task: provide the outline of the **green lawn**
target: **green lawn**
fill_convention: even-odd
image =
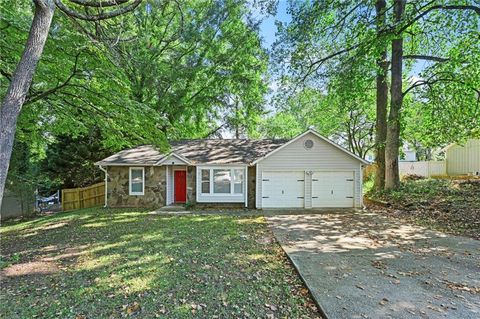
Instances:
[[[171,216],[150,215],[147,211],[88,209],[12,224],[4,224],[1,228],[1,291],[0,318],[121,318],[127,316],[138,318],[259,318],[311,318],[320,317],[306,290],[268,229],[262,216],[201,215]]]

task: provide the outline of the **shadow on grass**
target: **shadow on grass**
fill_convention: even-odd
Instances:
[[[1,288],[4,301],[0,307],[0,315],[10,318],[21,318],[39,316],[44,318],[71,317],[82,314],[89,318],[120,317],[131,312],[145,318],[164,316],[171,318],[209,318],[213,316],[226,317],[265,316],[273,312],[275,316],[304,317],[309,318],[318,316],[306,295],[300,293],[303,287],[273,241],[257,242],[258,238],[269,236],[262,217],[243,217],[206,215],[198,216],[165,216],[151,215],[146,211],[90,209],[76,212],[63,213],[18,224],[10,224],[2,227],[2,258],[4,265]],[[56,264],[47,272],[37,273],[35,263]],[[16,267],[22,271],[11,271]]]

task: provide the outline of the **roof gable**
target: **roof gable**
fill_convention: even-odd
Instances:
[[[155,164],[158,165],[163,165],[161,164],[168,165],[172,164],[175,165],[190,165],[191,163],[188,159],[180,155],[178,155],[174,153],[170,153],[170,154],[166,156]]]
[[[273,155],[292,144],[307,135],[312,134],[321,140],[325,142],[339,150],[358,161],[364,164],[371,164],[365,160],[351,152],[339,145],[325,137],[320,134],[312,129],[310,129],[292,139],[281,146],[277,148],[271,152],[253,162],[252,164],[256,164],[269,157]]]

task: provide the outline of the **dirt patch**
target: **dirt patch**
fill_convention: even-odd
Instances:
[[[0,277],[2,281],[7,278],[17,277],[24,276],[35,276],[52,274],[56,273],[60,270],[57,265],[53,262],[47,261],[32,261],[34,262],[29,262],[17,264],[12,265],[7,267],[0,272]]]

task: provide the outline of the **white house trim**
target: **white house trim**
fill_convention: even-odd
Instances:
[[[129,170],[129,195],[144,195],[145,185],[145,172],[144,167],[130,167]],[[142,172],[142,191],[140,192],[133,192],[132,189],[132,170],[141,170]]]
[[[360,208],[364,209],[363,196],[363,173],[362,164],[360,164],[359,174],[360,184]]]
[[[178,154],[172,152],[172,153],[169,154],[162,159],[158,161],[155,165],[191,165],[191,162],[186,158],[185,157]],[[179,162],[175,162],[177,161],[173,160],[174,164],[168,162],[172,162],[172,157],[176,158]]]
[[[248,167],[245,167],[244,176],[244,193],[245,203],[245,207],[248,208]]]
[[[98,165],[100,170],[102,170],[105,174],[104,182],[105,186],[104,193],[105,191],[104,202],[104,206],[105,208],[108,207],[108,174],[107,169],[102,166],[103,165]]]
[[[166,166],[166,200],[165,198],[166,205],[170,205],[172,203],[170,199],[171,199],[171,196],[170,191],[171,193],[170,186],[170,178],[171,178],[169,174],[170,174],[170,170],[169,167],[171,166]]]
[[[340,150],[358,160],[364,164],[370,164],[369,162],[363,159],[339,145],[328,139],[312,129],[308,129],[308,130],[287,142],[281,146],[269,153],[253,162],[252,166],[276,153],[296,141],[308,134],[311,133]]]
[[[246,184],[248,183],[247,177],[247,173],[248,167],[245,165],[223,165],[219,166],[213,165],[207,165],[203,166],[196,166],[196,190],[196,201],[200,203],[248,203],[247,197],[248,197]],[[213,193],[214,185],[214,181],[213,170],[218,169],[230,170],[231,178],[232,178],[231,182],[230,193]],[[244,178],[243,181],[244,185],[242,189],[243,193],[234,193],[234,183],[233,178],[235,169],[243,170],[244,174],[243,173]],[[204,170],[210,170],[209,183],[209,193],[202,193],[202,180],[201,171]]]

